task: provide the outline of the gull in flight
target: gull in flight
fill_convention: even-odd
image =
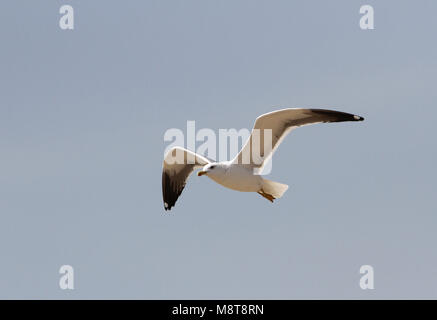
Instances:
[[[347,113],[332,110],[316,109],[289,108],[275,111],[261,115],[256,120],[250,136],[246,143],[234,159],[230,161],[214,162],[205,157],[180,147],[175,147],[169,150],[164,158],[162,177],[162,186],[164,206],[165,210],[170,210],[174,205],[182,192],[191,173],[196,169],[200,169],[198,176],[205,175],[217,183],[230,189],[245,192],[255,192],[272,202],[282,196],[288,188],[288,185],[264,179],[260,174],[264,165],[290,131],[301,126],[327,122],[364,121],[363,117]],[[174,161],[175,153],[178,158],[179,161]]]

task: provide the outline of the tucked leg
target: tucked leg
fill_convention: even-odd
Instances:
[[[259,190],[261,191],[258,191],[258,195],[259,194],[270,201],[271,202],[273,203],[273,200],[276,198],[274,197],[270,194],[265,193],[263,190]]]

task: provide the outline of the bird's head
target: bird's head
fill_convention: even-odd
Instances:
[[[210,163],[206,165],[198,172],[198,176],[207,175],[213,176],[217,174],[220,174],[225,171],[225,167],[218,163]]]

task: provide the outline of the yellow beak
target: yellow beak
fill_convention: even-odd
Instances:
[[[200,171],[196,174],[199,176],[201,176],[207,174],[207,172],[205,171]]]

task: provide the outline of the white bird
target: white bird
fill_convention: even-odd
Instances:
[[[259,174],[267,161],[290,131],[298,127],[311,124],[327,122],[364,121],[363,117],[338,111],[319,109],[312,109],[290,108],[263,114],[256,119],[251,135],[244,146],[232,161],[214,162],[200,155],[180,147],[175,147],[168,151],[164,158],[162,177],[162,186],[164,206],[165,210],[169,210],[173,207],[184,188],[187,180],[191,173],[196,169],[203,168],[198,172],[198,176],[205,175],[224,187],[243,192],[256,192],[270,201],[281,197],[289,187],[287,185],[265,179]],[[264,140],[272,139],[270,147],[266,147]],[[174,164],[175,154],[179,161]]]

